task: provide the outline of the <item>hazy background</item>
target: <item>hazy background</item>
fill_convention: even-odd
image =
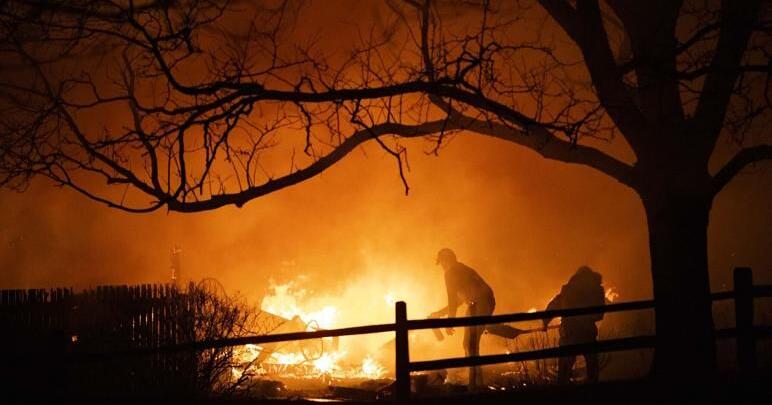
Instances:
[[[588,264],[604,274],[606,284],[617,287],[623,300],[651,297],[647,235],[643,209],[636,195],[610,178],[586,168],[544,160],[532,152],[506,143],[477,136],[458,136],[439,158],[425,155],[421,143],[411,144],[410,196],[404,196],[393,159],[371,145],[353,154],[318,178],[252,202],[239,209],[230,207],[207,213],[189,214],[158,212],[146,215],[128,214],[106,208],[65,189],[52,187],[43,180],[35,182],[26,193],[0,191],[0,287],[17,288],[165,282],[170,276],[170,250],[176,243],[183,247],[184,279],[217,278],[228,288],[249,295],[262,293],[270,277],[282,283],[303,274],[319,290],[332,291],[345,287],[347,280],[366,270],[400,271],[424,284],[425,294],[444,299],[441,271],[434,263],[436,251],[445,245],[456,250],[460,260],[474,267],[493,285],[501,309],[518,310],[541,305],[580,264]],[[732,266],[753,266],[757,280],[772,281],[769,252],[772,223],[772,175],[766,166],[739,177],[718,196],[711,215],[709,247],[712,290],[729,288]]]
[[[622,301],[652,297],[645,213],[635,193],[593,169],[545,160],[533,152],[502,141],[462,133],[437,157],[424,153],[430,147],[422,141],[409,141],[411,195],[405,197],[394,160],[372,144],[359,149],[319,177],[244,205],[243,209],[228,207],[212,212],[189,214],[160,212],[140,215],[111,210],[65,189],[54,188],[45,180],[35,180],[25,194],[0,189],[0,288],[65,287],[167,282],[170,277],[170,251],[174,245],[182,246],[183,279],[216,278],[228,289],[256,299],[266,292],[271,278],[278,284],[295,280],[320,300],[359,296],[383,297],[389,294],[408,301],[410,315],[416,317],[442,306],[445,294],[441,270],[433,263],[438,248],[452,247],[462,261],[476,269],[495,289],[499,313],[544,306],[579,265],[588,264],[604,275],[606,287],[615,286]],[[736,266],[752,266],[757,281],[772,282],[772,165],[766,162],[737,177],[715,200],[709,230],[709,258],[712,290],[731,289],[731,269]],[[351,32],[353,22],[380,21],[376,5],[364,2],[345,2],[335,5],[313,1],[299,18],[301,31],[319,30],[320,46],[338,47],[342,33]],[[632,159],[620,138],[602,148],[630,163]],[[723,143],[712,165],[715,171],[735,149]],[[305,24],[313,17],[320,27]],[[355,306],[355,299],[338,304]]]

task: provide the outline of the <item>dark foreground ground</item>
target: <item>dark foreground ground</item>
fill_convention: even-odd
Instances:
[[[496,404],[594,404],[634,405],[641,404],[651,405],[674,404],[772,404],[772,376],[766,375],[752,380],[726,380],[688,386],[675,382],[666,386],[647,380],[608,382],[591,385],[582,385],[562,387],[544,387],[514,392],[489,392],[458,394],[450,396],[422,397],[410,399],[409,404],[435,404],[440,405],[473,404],[477,405]],[[230,405],[264,404],[271,405],[312,405],[331,402],[336,403],[370,405],[395,403],[391,400],[371,401],[346,401],[302,399],[250,399],[200,400],[185,398],[145,398],[141,397],[125,398],[46,398],[44,392],[32,393],[26,398],[13,398],[9,396],[0,396],[0,403],[7,403],[98,404],[147,404],[164,403]]]

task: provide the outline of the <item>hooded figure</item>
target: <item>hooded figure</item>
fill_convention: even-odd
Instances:
[[[602,284],[602,275],[583,265],[570,279],[567,284],[563,285],[560,292],[548,305],[546,310],[554,310],[587,307],[601,306],[605,304],[605,293]],[[598,330],[595,323],[603,319],[603,313],[598,314],[564,317],[561,321],[559,346],[595,342],[597,339]],[[569,356],[559,358],[558,371],[558,383],[568,383],[571,377],[576,356]],[[587,366],[587,381],[592,382],[597,382],[599,377],[598,353],[588,353],[583,355]],[[545,328],[552,319],[543,319]]]

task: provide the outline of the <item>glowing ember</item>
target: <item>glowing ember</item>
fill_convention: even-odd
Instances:
[[[605,293],[605,297],[608,302],[612,303],[617,299],[619,298],[619,294],[616,289],[615,287],[610,287],[608,288],[607,288]]]
[[[386,303],[389,307],[393,307],[394,306],[396,302],[396,298],[394,297],[393,293],[389,293],[383,297]]]
[[[339,367],[338,362],[346,353],[333,352],[331,353],[326,353],[322,354],[319,358],[313,361],[313,364],[317,372],[321,374],[331,374],[336,371],[340,370],[340,365]]]
[[[376,379],[382,377],[385,373],[386,370],[375,360],[369,355],[362,361],[361,372],[362,376],[367,378]]]

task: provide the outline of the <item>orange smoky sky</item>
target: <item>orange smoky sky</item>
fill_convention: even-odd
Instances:
[[[174,245],[182,246],[183,279],[217,278],[229,291],[238,290],[249,297],[260,297],[272,279],[282,283],[303,276],[314,289],[332,294],[343,289],[363,272],[388,274],[413,282],[412,292],[423,291],[421,311],[435,304],[441,307],[445,294],[441,270],[433,263],[437,250],[445,246],[455,250],[459,259],[477,270],[495,289],[498,313],[542,307],[579,265],[589,265],[604,275],[605,285],[617,287],[621,301],[652,297],[645,212],[635,192],[593,169],[543,159],[534,152],[500,140],[460,132],[434,157],[425,141],[408,141],[410,170],[407,175],[411,190],[406,197],[393,158],[374,145],[363,146],[317,178],[253,201],[240,208],[231,207],[195,214],[166,213],[130,214],[101,206],[67,189],[55,188],[42,179],[34,181],[25,193],[0,190],[0,288],[23,288],[166,282],[170,276],[170,252]],[[759,281],[772,282],[772,238],[772,173],[767,163],[734,180],[716,199],[711,216],[709,234],[709,254],[712,290],[730,289],[733,266],[752,266]],[[325,22],[319,32],[321,46],[330,46],[347,34],[352,20],[367,18],[378,23],[378,8],[367,2],[315,2],[299,16],[299,22]],[[628,162],[632,159],[619,138],[603,147]],[[371,285],[372,294],[387,294],[388,285]],[[718,166],[727,154],[714,157]]]
[[[589,264],[604,274],[607,285],[616,285],[625,300],[652,296],[644,212],[637,197],[618,183],[589,169],[545,160],[536,154],[501,141],[461,134],[437,157],[422,154],[421,144],[411,145],[410,196],[404,196],[393,159],[377,148],[365,147],[315,179],[255,201],[240,209],[228,207],[212,212],[188,214],[158,212],[145,215],[122,213],[84,199],[70,190],[55,188],[43,181],[35,182],[26,193],[1,192],[0,203],[2,209],[0,261],[2,287],[93,286],[98,284],[161,282],[169,280],[170,250],[176,244],[182,245],[184,278],[216,277],[229,289],[256,296],[265,290],[269,277],[283,282],[303,274],[320,290],[335,291],[368,266],[383,266],[385,272],[403,271],[408,278],[426,282],[425,291],[441,304],[444,294],[440,269],[433,264],[436,251],[445,245],[455,249],[461,260],[474,267],[494,286],[500,309],[519,310],[542,304],[580,264]],[[724,289],[734,265],[752,265],[759,280],[772,280],[768,248],[772,220],[769,170],[738,178],[716,201],[710,221],[710,265],[714,291]]]

